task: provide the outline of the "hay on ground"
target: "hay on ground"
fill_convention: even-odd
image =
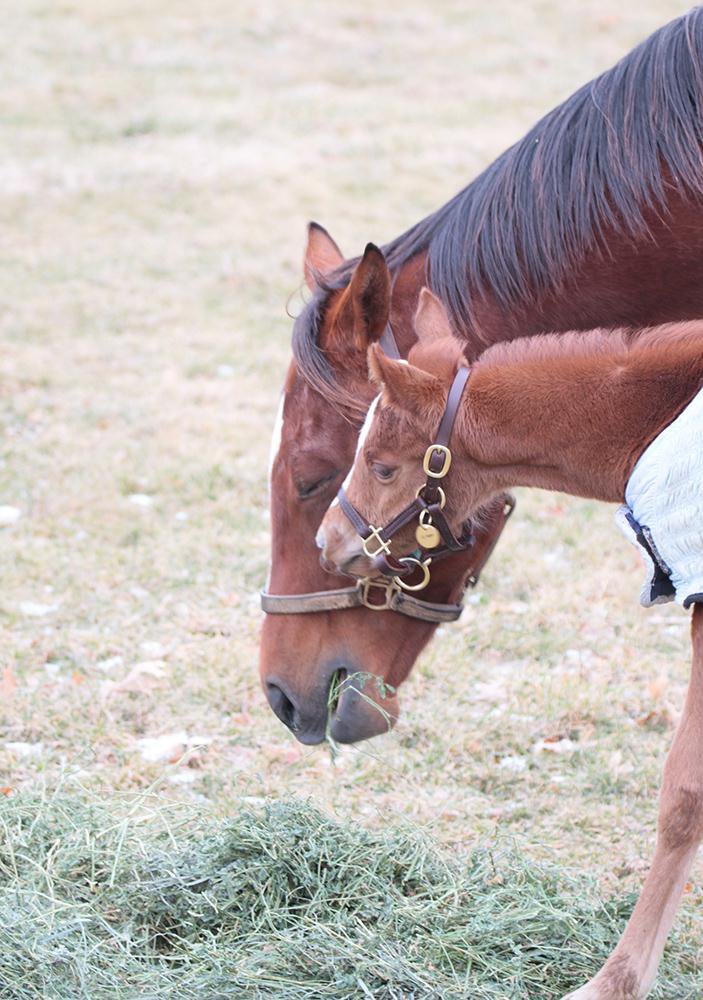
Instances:
[[[416,830],[375,833],[330,819],[304,802],[276,802],[218,823],[140,805],[116,813],[116,807],[60,791],[51,796],[19,794],[0,801],[0,996],[5,1000],[79,1000],[262,998],[297,1000],[487,1000],[491,998],[558,998],[590,976],[615,940],[633,900],[600,903],[593,883],[551,867],[532,864],[516,851],[475,850],[462,862],[450,857]],[[691,992],[677,997],[698,995],[691,969]],[[677,983],[689,974],[679,962]],[[655,995],[668,997],[665,981]]]

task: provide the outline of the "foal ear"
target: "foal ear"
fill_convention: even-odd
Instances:
[[[414,329],[419,341],[424,344],[428,344],[453,336],[453,332],[447,312],[441,300],[427,287],[423,287],[420,294],[414,320]]]
[[[335,325],[340,336],[344,337],[351,330],[354,346],[362,351],[380,338],[388,322],[391,302],[391,282],[390,273],[381,250],[370,242],[354,271],[349,284],[342,294],[336,314]]]
[[[374,344],[368,350],[368,366],[371,379],[382,389],[384,404],[394,406],[421,418],[434,416],[443,410],[445,398],[445,389],[441,380],[421,369],[402,361],[388,358],[380,347]]]
[[[310,290],[314,291],[317,286],[317,277],[323,276],[337,268],[345,259],[336,243],[322,226],[312,220],[308,225],[306,246],[303,264],[305,282]]]

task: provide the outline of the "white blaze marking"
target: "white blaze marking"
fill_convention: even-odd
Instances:
[[[368,435],[381,394],[379,394],[372,402],[367,413],[358,437],[354,460],[342,485],[342,489],[346,490],[350,484],[357,458],[361,451]],[[316,544],[318,548],[324,549],[325,545],[325,539],[324,530],[322,524],[316,536]],[[334,497],[328,509],[330,510],[339,505],[338,497]]]
[[[284,419],[283,414],[285,402],[285,394],[283,391],[280,397],[272,435],[269,456],[268,476],[269,482],[269,501],[271,494],[271,478],[274,465],[280,449]],[[270,561],[269,563],[265,591],[268,592],[270,588],[271,572],[272,567]]]
[[[367,413],[358,438],[354,461],[342,485],[345,491],[350,484],[356,462],[362,450],[369,433],[375,412],[381,397],[380,393],[372,402]]]
[[[284,419],[283,415],[285,400],[285,393],[282,393],[280,399],[274,426],[269,455],[269,463],[268,472],[270,485],[271,476],[274,464],[280,449]]]

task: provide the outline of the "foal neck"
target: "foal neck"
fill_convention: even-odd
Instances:
[[[530,338],[489,349],[476,363],[466,396],[458,436],[468,458],[478,464],[495,490],[521,485],[531,485],[619,503],[635,462],[650,442],[679,414],[703,384],[703,321],[669,325],[635,333],[602,330]]]

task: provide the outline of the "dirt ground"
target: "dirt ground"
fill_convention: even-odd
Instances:
[[[0,310],[0,503],[21,512],[0,534],[0,786],[14,789],[63,772],[109,795],[161,783],[164,795],[197,798],[208,812],[225,815],[241,802],[293,793],[373,826],[410,819],[459,849],[494,837],[514,839],[526,853],[597,873],[606,891],[628,891],[640,881],[653,849],[658,779],[688,675],[688,620],[679,608],[640,610],[638,556],[620,539],[607,506],[526,492],[460,624],[442,629],[403,692],[403,719],[392,735],[344,752],[335,765],[326,750],[301,748],[268,710],[257,680],[258,597],[268,558],[266,478],[268,435],[289,353],[288,299],[295,310],[305,223],[317,218],[351,256],[370,239],[383,243],[444,202],[545,112],[687,5],[663,0],[621,4],[435,0],[333,2],[135,0],[27,0],[2,12],[7,44],[0,66]],[[697,866],[680,921],[694,954],[703,946],[701,866]]]

